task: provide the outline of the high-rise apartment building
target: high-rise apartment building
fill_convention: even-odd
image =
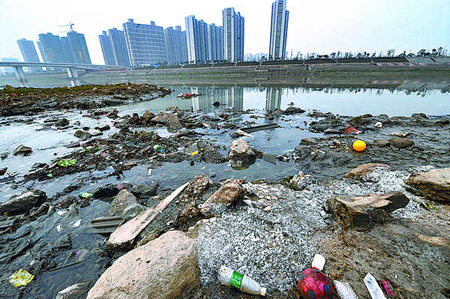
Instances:
[[[64,51],[62,45],[60,37],[51,33],[45,34],[39,34],[39,40],[41,44],[46,61],[47,62],[68,62]]]
[[[181,30],[181,26],[176,26],[175,28],[169,27],[164,30],[166,46],[168,58],[168,64],[176,64],[183,63],[188,61],[187,47],[186,32]]]
[[[75,63],[74,57],[71,49],[70,44],[68,37],[60,37],[61,44],[65,57],[65,58],[64,62],[73,63]]]
[[[271,27],[270,34],[269,60],[284,60],[285,58],[288,26],[289,16],[289,11],[286,10],[286,0],[278,0],[272,3]]]
[[[17,40],[18,45],[24,61],[27,62],[35,62],[39,63],[40,61],[39,57],[38,55],[33,41],[29,40],[27,40],[23,38],[24,39]],[[38,72],[42,71],[42,68],[34,67],[33,68],[29,68],[31,72]]]
[[[43,62],[47,62],[47,59],[46,59],[44,51],[42,45],[40,41],[36,41],[36,43],[38,47],[41,58]]]
[[[72,30],[67,33],[67,36],[74,61],[75,63],[90,64],[91,64],[91,61],[84,34],[80,33],[76,33],[78,32]]]
[[[102,35],[99,35],[99,39],[105,64],[106,65],[117,65],[116,62],[114,55],[111,41],[110,36],[107,35],[106,31],[102,31]]]
[[[158,26],[157,27],[153,21],[149,24],[140,24],[134,23],[134,19],[129,19],[123,26],[126,42],[131,64],[133,66],[141,66],[160,63],[167,62],[167,53],[165,43],[164,31],[162,27]]]
[[[207,42],[208,28],[208,24],[201,20],[197,20],[192,14],[191,16],[185,17],[186,29],[187,46],[189,63],[202,63],[208,61],[208,46]]]
[[[224,44],[224,60],[231,62],[236,62],[244,60],[244,18],[240,14],[235,12],[234,8],[225,8],[222,13],[223,18]]]
[[[212,62],[219,62],[223,61],[224,46],[223,42],[223,27],[219,26],[216,26],[214,23],[209,25],[208,26],[207,42],[208,48],[208,60]]]
[[[130,67],[130,61],[125,38],[124,31],[120,30],[117,29],[117,28],[113,28],[108,30],[108,32],[111,42],[113,52],[115,61],[115,65],[123,67]]]

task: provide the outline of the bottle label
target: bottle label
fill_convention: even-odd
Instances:
[[[240,289],[242,283],[243,277],[244,275],[237,272],[238,271],[233,271],[233,273],[230,281],[230,285],[238,289]]]

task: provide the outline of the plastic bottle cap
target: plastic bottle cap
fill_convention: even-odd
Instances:
[[[318,254],[316,254],[312,262],[312,268],[319,270],[317,271],[322,271],[324,267],[325,263],[325,259],[322,255]]]
[[[261,288],[261,294],[260,292],[261,296],[265,296],[266,294],[266,288]]]

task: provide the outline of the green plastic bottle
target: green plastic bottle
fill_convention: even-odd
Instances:
[[[266,288],[261,287],[258,283],[251,278],[247,276],[225,266],[220,266],[218,278],[221,284],[228,285],[232,286],[242,291],[250,294],[257,295],[266,296]]]

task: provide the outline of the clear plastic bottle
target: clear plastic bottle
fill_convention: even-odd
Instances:
[[[383,293],[376,280],[370,273],[367,273],[366,277],[364,278],[364,282],[370,294],[372,299],[386,299],[386,298]]]
[[[258,283],[251,278],[225,266],[220,266],[218,278],[221,283],[225,285],[229,285],[234,287],[242,291],[250,294],[257,295],[266,296],[266,288],[261,287]]]

